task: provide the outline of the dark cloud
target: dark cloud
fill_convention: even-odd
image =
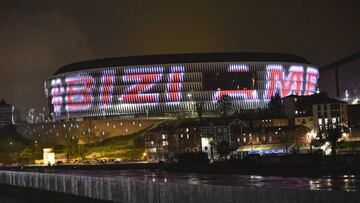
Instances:
[[[360,49],[360,5],[359,1],[287,1],[283,0],[267,1],[192,1],[145,1],[136,0],[130,1],[62,1],[0,1],[0,96],[4,97],[24,110],[30,105],[39,108],[46,103],[43,91],[43,81],[57,70],[60,66],[80,60],[116,56],[170,53],[238,51],[254,51],[287,52],[302,55],[315,64],[322,65],[352,53]]]

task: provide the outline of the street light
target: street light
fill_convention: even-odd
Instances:
[[[10,147],[10,162],[12,162],[12,148],[13,142],[11,142],[9,143]]]

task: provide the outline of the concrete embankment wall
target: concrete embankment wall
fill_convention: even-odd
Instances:
[[[163,203],[175,203],[179,202],[194,203],[204,202],[208,203],[213,202],[220,203],[241,202],[305,202],[360,202],[360,194],[355,192],[327,191],[318,191],[287,189],[261,188],[251,188],[228,186],[204,185],[200,185],[180,184],[168,182],[166,183],[142,181],[117,177],[95,177],[74,175],[52,174],[27,172],[9,171],[0,171],[0,184],[25,187],[70,194],[97,199],[128,203]]]

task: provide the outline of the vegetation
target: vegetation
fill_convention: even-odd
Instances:
[[[179,164],[182,165],[205,165],[209,163],[209,161],[207,153],[201,152],[195,152],[197,153],[191,152],[193,153],[183,153],[179,155]]]
[[[283,106],[280,94],[278,92],[273,96],[272,96],[268,104],[268,108],[270,111],[274,111],[277,112],[281,111],[281,110]]]
[[[13,125],[9,125],[1,128],[0,129],[0,162],[10,163],[11,162],[18,162],[27,161],[32,158],[33,154],[32,152],[33,150],[31,146],[32,141],[29,140],[22,137],[21,136],[16,130],[16,129]]]
[[[224,95],[219,101],[218,99],[218,104],[220,116],[226,117],[227,115],[228,117],[228,114],[232,107],[232,103],[231,98],[229,95]]]
[[[201,102],[197,101],[199,102],[196,102],[196,108],[197,114],[199,119],[202,120],[203,109],[204,103],[200,101]]]
[[[221,158],[226,159],[227,156],[230,155],[230,152],[233,151],[230,146],[229,142],[228,142],[224,140],[222,140],[216,147],[216,149],[218,153]]]

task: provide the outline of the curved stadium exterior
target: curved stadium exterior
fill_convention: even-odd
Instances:
[[[291,94],[304,95],[311,95],[316,91],[318,76],[318,69],[303,58],[295,55],[270,53],[205,53],[203,54],[179,54],[139,56],[103,59],[80,62],[61,67],[54,75],[45,82],[45,92],[48,98],[52,113],[57,120],[79,118],[119,116],[158,116],[195,111],[195,103],[202,103],[204,112],[212,112],[217,110],[219,100],[226,95],[231,97],[233,109],[253,109],[265,107],[272,96],[277,92],[283,97]]]

